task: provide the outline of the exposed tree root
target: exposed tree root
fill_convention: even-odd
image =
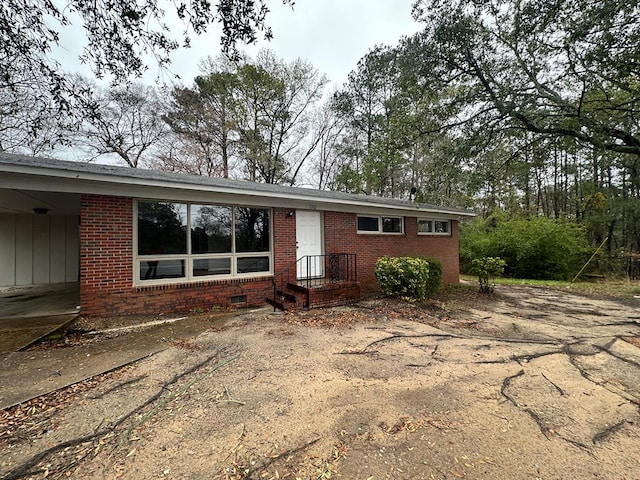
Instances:
[[[514,406],[519,407],[518,403],[516,402],[514,398],[509,395],[506,391],[509,386],[513,380],[520,377],[525,375],[524,369],[522,369],[514,375],[505,378],[503,381],[500,392],[502,396],[511,402]]]
[[[602,442],[606,440],[618,431],[627,423],[625,419],[599,432],[594,436],[592,440],[594,445]]]
[[[257,478],[255,475],[264,471],[278,460],[291,456],[313,445],[319,441],[322,437],[318,437],[291,449],[282,452],[276,455],[270,456],[262,461],[259,462],[251,468],[247,470],[245,476],[242,477],[243,480],[249,480]]]
[[[553,350],[546,352],[537,352],[532,354],[516,355],[510,357],[511,361],[514,361],[520,364],[523,362],[527,363],[535,359],[544,357],[552,355],[562,354],[564,350],[560,349],[561,350]]]
[[[567,351],[567,356],[571,365],[581,374],[581,376],[590,382],[605,389],[610,392],[639,407],[640,407],[640,400],[633,397],[625,392],[622,392],[617,389],[612,388],[607,382],[602,382],[595,379],[591,376],[587,370],[580,365],[574,355]]]
[[[369,344],[363,348],[363,351],[367,351],[371,347],[378,344],[388,341],[399,339],[418,338],[423,338],[430,337],[436,340],[456,338],[465,338],[456,335],[446,334],[419,334],[413,335],[395,334],[388,337],[374,341]]]
[[[609,323],[603,324],[598,325],[600,326],[606,327],[613,326],[631,326],[640,327],[640,322],[631,320],[632,321],[620,322]]]
[[[621,361],[634,366],[637,368],[640,368],[640,363],[628,358],[626,358],[620,355],[615,353],[608,348],[608,346],[599,346],[595,345],[596,349],[597,348],[601,351],[605,352],[611,356]]]
[[[560,387],[555,383],[548,378],[543,372],[542,375],[558,392],[561,396],[565,396],[566,394],[566,392]]]
[[[502,386],[500,391],[502,396],[505,398],[517,408],[521,408],[517,401],[506,391],[514,380],[525,375],[525,371],[522,369],[514,375],[507,377],[503,380]],[[551,439],[551,432],[550,430],[536,412],[529,408],[525,408],[524,411],[529,414],[538,426],[541,432],[547,439]]]
[[[388,341],[400,339],[423,338],[429,337],[435,339],[436,341],[454,338],[465,338],[460,336],[445,334],[421,334],[411,335],[395,334],[388,337],[374,341],[370,343],[360,350],[354,350],[335,352],[335,354],[350,355],[369,355],[377,353],[377,350],[368,350],[373,346]],[[432,355],[437,351],[437,347],[432,351]]]
[[[103,399],[108,394],[121,388],[138,382],[146,378],[146,374],[142,376],[139,376],[127,381],[120,383],[105,391],[97,395],[88,397],[92,400]]]
[[[175,384],[183,378],[205,366],[215,359],[219,355],[213,355],[208,357],[203,361],[181,373],[176,375],[162,385],[158,392],[137,407],[125,414],[115,421],[108,424],[104,427],[95,429],[92,434],[72,439],[61,443],[42,451],[28,459],[10,471],[6,473],[5,480],[17,480],[29,475],[35,475],[44,471],[42,469],[35,471],[33,469],[46,458],[69,449],[83,444],[90,443],[99,438],[110,434],[113,435],[116,429],[128,420],[148,406],[155,402],[167,391],[168,387]],[[217,363],[214,368],[214,371],[234,360],[230,359]],[[80,458],[85,458],[92,450],[90,447],[85,455]],[[80,463],[74,461],[73,465]]]
[[[535,411],[529,408],[523,410],[528,413],[538,426],[542,434],[549,440],[553,436],[551,430],[547,427],[545,423]]]
[[[559,435],[558,437],[567,442],[582,450],[583,450],[587,453],[593,458],[595,458],[595,456],[591,451],[588,446],[582,443]]]

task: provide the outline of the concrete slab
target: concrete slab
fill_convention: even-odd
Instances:
[[[211,328],[223,326],[229,319],[234,317],[237,313],[225,313],[210,319],[201,317],[185,318],[176,322],[157,325],[113,338],[104,338],[100,341],[80,346],[31,351],[15,352],[0,361],[0,410],[36,397],[81,381],[92,376],[106,372],[153,354],[165,349],[173,343],[189,339]]]
[[[0,318],[30,318],[44,316],[78,313],[79,309],[79,283],[62,283],[46,285],[13,286],[7,287],[0,287]]]
[[[20,317],[0,318],[0,360],[13,352],[16,352],[26,347],[41,338],[59,329],[63,328],[77,318],[78,314],[65,314],[63,315],[52,315],[40,317]]]

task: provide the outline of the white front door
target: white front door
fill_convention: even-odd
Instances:
[[[297,256],[298,261],[297,266],[297,279],[316,278],[324,277],[324,259],[319,255],[322,255],[322,219],[321,212],[315,211],[296,210],[296,234]]]

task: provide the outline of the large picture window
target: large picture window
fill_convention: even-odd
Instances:
[[[272,272],[272,254],[270,229],[271,211],[266,208],[240,207],[220,205],[205,205],[141,200],[137,202],[137,233],[136,260],[137,280],[142,283],[155,282],[201,280],[205,277],[223,277],[252,276]]]

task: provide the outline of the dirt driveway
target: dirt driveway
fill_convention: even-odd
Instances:
[[[24,478],[329,479],[372,480],[395,479],[640,479],[640,350],[638,344],[640,314],[635,306],[584,297],[565,291],[502,286],[495,300],[467,293],[422,306],[376,299],[353,307],[282,315],[241,315],[227,325],[63,394],[65,401],[41,399],[5,415],[3,424],[20,417],[0,435],[0,478]]]

